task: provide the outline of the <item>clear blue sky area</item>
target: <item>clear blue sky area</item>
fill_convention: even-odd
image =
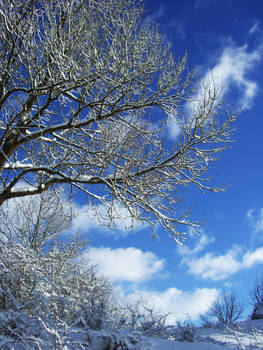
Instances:
[[[188,70],[197,67],[197,74],[201,79],[212,74],[222,80],[227,103],[241,111],[236,126],[235,141],[216,164],[212,174],[218,174],[216,181],[231,185],[227,191],[219,194],[209,193],[203,194],[190,188],[186,195],[186,204],[192,205],[194,217],[204,218],[205,222],[200,231],[200,236],[196,237],[189,232],[188,238],[183,247],[179,247],[160,230],[160,240],[152,240],[150,230],[146,227],[136,226],[133,233],[126,232],[121,224],[114,230],[99,229],[95,222],[87,222],[82,228],[87,231],[91,241],[90,254],[91,260],[97,264],[99,270],[106,274],[113,282],[121,296],[133,298],[135,294],[139,294],[156,305],[163,312],[173,312],[180,321],[189,316],[196,320],[201,313],[206,311],[223,288],[233,288],[243,301],[248,301],[249,291],[253,286],[256,276],[263,276],[263,86],[263,0],[188,0],[184,1],[170,0],[146,0],[146,21],[154,20],[159,24],[161,32],[166,34],[167,40],[172,42],[173,50],[177,56],[183,56],[186,50],[188,54]],[[252,306],[247,303],[247,314],[251,311]]]

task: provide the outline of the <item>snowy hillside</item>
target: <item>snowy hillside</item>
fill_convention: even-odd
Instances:
[[[170,341],[158,338],[150,338],[153,350],[206,350],[241,349],[263,349],[263,320],[255,320],[251,321],[246,321],[238,323],[236,329],[224,328],[226,329],[206,328],[198,328],[196,332],[196,340],[193,342],[186,342]]]

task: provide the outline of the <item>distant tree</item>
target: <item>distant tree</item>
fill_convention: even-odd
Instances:
[[[257,278],[254,284],[254,286],[252,290],[250,292],[250,297],[251,301],[254,306],[257,304],[262,304],[263,306],[263,275],[261,278]]]
[[[73,213],[69,202],[66,203],[61,200],[61,194],[59,193],[55,194],[49,190],[38,195],[33,196],[13,198],[4,202],[0,209],[0,242],[8,242],[9,246],[18,244],[36,250],[42,250],[45,244],[52,241],[54,242],[60,233],[69,227],[70,225]]]
[[[232,289],[228,290],[224,289],[221,295],[219,295],[217,299],[210,309],[206,314],[201,317],[204,325],[211,324],[215,323],[220,326],[230,325],[233,324],[239,320],[244,310],[244,303],[240,302],[237,296]]]
[[[148,222],[154,228],[156,222],[160,223],[174,239],[180,240],[185,225],[198,225],[188,218],[189,212],[178,205],[180,189],[187,184],[192,184],[203,190],[221,191],[221,187],[214,186],[208,176],[204,175],[219,154],[231,140],[233,115],[223,108],[219,89],[215,84],[207,82],[200,91],[192,73],[186,72],[186,57],[176,60],[166,40],[159,32],[156,25],[145,24],[143,7],[140,0],[60,0],[56,1],[40,0],[0,0],[0,205],[10,198],[21,197],[42,193],[59,185],[69,185],[72,191],[81,189],[93,205],[104,204],[111,209],[116,200],[128,209],[133,218]],[[174,124],[178,129],[178,136],[173,139],[167,138],[168,129]]]

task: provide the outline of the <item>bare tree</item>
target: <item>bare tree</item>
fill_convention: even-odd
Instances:
[[[207,314],[201,317],[204,323],[207,324],[216,322],[217,325],[222,326],[234,324],[235,322],[239,320],[244,310],[244,303],[240,302],[237,296],[233,290],[223,290],[222,294],[220,295],[207,313]]]
[[[231,140],[233,116],[223,108],[219,89],[212,83],[194,91],[194,75],[186,71],[186,57],[176,60],[164,37],[160,34],[156,25],[145,25],[143,19],[144,10],[140,0],[60,0],[56,1],[40,0],[0,0],[0,205],[11,198],[38,194],[62,184],[69,186],[72,191],[83,190],[93,206],[101,202],[111,209],[116,200],[126,207],[135,219],[149,222],[152,228],[158,221],[176,241],[182,239],[184,225],[198,225],[188,218],[189,213],[178,206],[180,188],[190,183],[204,190],[221,191],[221,187],[214,186],[205,174],[217,157],[217,153],[222,151]],[[170,123],[177,123],[179,137],[172,139],[167,136]]]
[[[257,304],[263,304],[263,276],[259,279],[258,277],[256,280],[253,288],[250,292],[250,296],[251,302],[254,306]]]
[[[42,250],[44,246],[50,241],[55,239],[59,233],[66,230],[70,225],[73,213],[69,202],[65,203],[59,194],[56,197],[52,191],[47,191],[40,194],[33,196],[13,198],[4,202],[0,209],[0,243],[7,243],[11,246],[19,244],[34,250]]]

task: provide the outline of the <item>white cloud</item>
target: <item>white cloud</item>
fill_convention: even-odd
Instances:
[[[115,284],[115,291],[123,302],[135,303],[139,298],[148,305],[153,306],[156,311],[165,314],[172,313],[168,318],[168,322],[182,321],[188,319],[189,317],[193,320],[198,319],[198,317],[209,309],[218,296],[218,289],[201,288],[190,291],[181,290],[174,287],[163,291],[142,290],[137,288],[139,284],[151,279],[164,270],[165,260],[157,257],[154,253],[147,251],[145,252],[139,249],[133,247],[113,249],[108,247],[100,248],[92,247],[85,252],[83,258],[86,256],[90,263],[96,265],[98,272],[107,278]],[[136,288],[132,293],[129,283],[129,288],[120,282],[132,283]]]
[[[205,73],[200,81],[199,88],[196,95],[192,96],[192,101],[186,104],[185,108],[186,114],[190,118],[201,111],[203,115],[211,108],[211,104],[215,104],[215,102],[219,102],[221,98],[234,88],[237,93],[237,100],[233,102],[238,105],[239,111],[243,111],[249,109],[253,106],[254,100],[259,90],[258,85],[255,81],[249,78],[249,74],[254,71],[257,65],[262,59],[263,46],[259,45],[257,49],[250,52],[247,45],[237,47],[231,43],[226,47],[217,55],[217,59],[214,66]],[[169,119],[168,126],[171,137],[177,138],[180,133],[180,130],[178,122],[175,117]]]
[[[156,311],[162,314],[166,314],[170,313],[167,320],[170,323],[174,323],[177,321],[183,321],[188,319],[195,320],[202,314],[208,311],[216,299],[219,293],[218,293],[217,289],[201,288],[196,289],[193,291],[185,291],[175,288],[169,288],[163,292],[153,291],[137,291],[127,296],[127,300],[132,303],[139,299],[145,300],[148,305],[153,306]]]
[[[176,140],[180,134],[181,133],[181,129],[176,115],[170,115],[168,119],[167,124],[169,135],[172,139]]]
[[[259,263],[263,263],[263,247],[259,247],[261,248],[257,248],[255,251],[251,252],[247,252],[243,257],[242,261],[243,265],[245,268],[249,268],[254,265]]]
[[[209,81],[212,79],[224,82],[223,83],[223,92],[227,93],[232,85],[238,88],[240,95],[239,104],[240,110],[245,110],[251,108],[253,104],[253,100],[257,93],[258,89],[256,82],[250,80],[247,76],[255,67],[260,60],[262,55],[260,51],[261,50],[257,50],[249,52],[248,48],[246,45],[239,47],[230,46],[224,49],[218,60],[216,65],[210,70],[206,74],[203,81]]]
[[[241,264],[237,258],[240,251],[239,247],[236,246],[230,250],[225,254],[221,255],[217,255],[217,256],[212,253],[207,253],[203,256],[198,258],[194,257],[189,259],[185,258],[183,259],[183,263],[187,265],[189,273],[194,275],[199,276],[204,279],[221,280],[226,278],[240,270]]]
[[[178,246],[178,250],[180,255],[185,256],[194,255],[202,251],[206,248],[206,246],[214,242],[215,240],[215,238],[211,236],[211,237],[206,236],[208,235],[202,234],[198,237],[199,236],[195,236],[197,240],[197,242],[195,246],[194,247],[190,247],[186,245],[184,245]]]
[[[163,259],[159,259],[153,252],[144,252],[141,250],[134,247],[113,249],[109,248],[99,248],[91,247],[86,254],[87,257],[91,263],[97,265],[98,272],[113,282],[129,282],[136,283],[148,280],[154,275],[161,271],[164,267],[165,262]]]
[[[125,237],[133,230],[139,231],[144,228],[143,223],[136,219],[132,217],[129,211],[124,207],[117,203],[113,203],[108,207],[104,205],[100,205],[97,207],[93,207],[90,205],[86,205],[79,207],[75,206],[74,210],[75,214],[75,218],[73,219],[72,228],[73,232],[87,232],[93,229],[101,229],[105,233],[112,235]]]
[[[178,248],[178,252],[182,257],[180,265],[186,265],[189,273],[195,276],[201,277],[203,279],[210,279],[216,281],[223,280],[240,271],[246,269],[248,269],[257,264],[263,264],[263,247],[259,247],[253,251],[246,251],[238,245],[233,245],[226,253],[220,254],[216,254],[212,252],[207,252],[200,256],[199,253],[205,249],[208,244],[214,241],[213,237],[211,238],[205,235],[201,235],[199,242],[192,248],[185,246]]]
[[[263,232],[263,208],[262,208],[257,212],[253,209],[248,210],[248,211],[246,215],[246,219],[247,218],[250,224],[253,228],[255,233],[258,233]]]

